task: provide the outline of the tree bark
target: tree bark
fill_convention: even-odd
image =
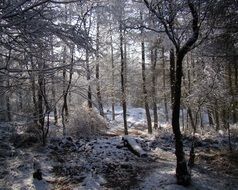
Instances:
[[[215,111],[214,109],[215,115],[216,129],[217,132],[220,128],[219,114],[219,110],[217,100],[215,100]]]
[[[164,51],[164,47],[162,47],[162,59],[163,75],[163,89],[164,93],[163,91],[164,102],[165,114],[166,118],[166,122],[169,122],[169,117],[168,110],[167,99],[165,91],[166,93],[166,73],[165,60]]]
[[[37,124],[38,118],[38,113],[39,115],[38,110],[37,104],[36,91],[35,84],[35,80],[34,76],[30,76],[32,77],[32,82],[31,80],[32,86],[31,84],[32,94],[32,99],[34,108],[33,115],[33,120],[35,124]]]
[[[67,89],[66,81],[67,79],[66,68],[63,68],[63,105],[62,109],[64,109],[65,116],[67,117],[65,119],[67,122],[67,118],[69,114],[68,109],[67,96],[66,87]],[[66,63],[66,47],[64,47],[64,50],[63,55],[64,53],[63,57],[64,55],[63,62],[64,66]]]
[[[56,103],[56,99],[55,86],[55,82],[54,75],[51,80],[52,80],[52,90],[51,88],[52,94],[53,107],[54,117],[54,124],[57,124],[58,122],[57,110]]]
[[[89,65],[89,54],[87,48],[86,51],[86,60],[87,74],[87,81],[89,82],[88,86],[88,90],[87,94],[88,98],[88,107],[91,108],[92,108],[92,94],[90,82],[91,78],[91,73]]]
[[[99,39],[100,35],[99,31],[100,33],[99,23],[100,17],[99,19],[99,14],[97,15],[97,19],[96,36],[96,72],[97,86],[96,88],[98,104],[100,115],[104,117],[104,114],[102,101],[100,85],[100,74],[99,57]]]
[[[7,117],[7,121],[10,121],[8,122],[12,121],[11,110],[10,94],[11,93],[7,94],[6,99],[6,103],[7,115],[6,113]],[[10,87],[10,78],[8,70],[7,73],[7,79],[6,83],[8,84],[6,84],[9,89]],[[10,60],[11,56],[11,50],[10,48],[8,56],[6,58],[6,64],[8,64]]]
[[[148,133],[151,134],[152,134],[152,125],[150,112],[149,108],[148,99],[148,95],[146,87],[146,81],[145,64],[145,49],[143,33],[143,29],[141,29],[142,40],[141,45],[141,51],[142,55],[141,53],[142,59],[142,85],[143,95],[144,103],[146,114],[148,129]],[[142,13],[140,13],[141,19],[142,22],[143,17]]]
[[[123,48],[123,34],[122,27],[122,23],[121,19],[119,24],[120,40],[120,48],[121,64],[121,86],[122,98],[121,102],[122,100],[123,115],[124,127],[124,131],[125,135],[128,135],[127,118],[126,112],[127,112],[126,94],[125,85],[125,64]]]
[[[158,120],[157,103],[156,93],[157,79],[156,72],[157,56],[157,48],[155,47],[153,47],[151,51],[151,62],[152,68],[151,66],[152,74],[152,93],[153,107],[154,123],[154,129],[157,129],[158,127]]]
[[[38,99],[38,122],[40,126],[42,134],[41,134],[43,146],[44,145],[46,144],[45,134],[44,125],[45,116],[44,113],[44,109],[43,105],[44,103],[43,99],[44,87],[44,77],[42,72],[43,67],[42,63],[38,65],[39,69],[38,78],[38,93],[37,91]]]
[[[214,126],[214,123],[212,114],[210,110],[208,108],[207,110],[208,117],[209,121],[209,125],[212,126]]]
[[[174,91],[175,85],[175,73],[176,75],[175,70],[175,60],[174,49],[172,49],[174,48],[170,49],[170,77],[171,93],[171,105],[175,104],[174,103],[174,98],[175,94],[174,96],[175,90]]]
[[[63,131],[63,136],[66,136],[66,130],[65,121],[67,121],[69,113],[68,113],[67,98],[71,85],[73,74],[74,57],[74,47],[72,47],[71,50],[71,57],[70,70],[68,83],[66,86],[66,76],[62,77],[64,78],[64,85],[63,100],[63,104],[61,112],[62,119]],[[65,109],[66,107],[67,109]],[[63,72],[64,74],[64,71]]]
[[[179,53],[177,53],[176,72],[176,77],[174,85],[174,91],[172,108],[172,124],[173,132],[175,136],[175,152],[177,160],[176,174],[177,178],[177,183],[182,185],[186,185],[190,184],[191,178],[191,176],[188,168],[187,165],[183,148],[182,136],[181,134],[179,121],[180,111],[181,90],[182,72],[182,61],[184,56]]]
[[[6,102],[7,116],[7,121],[11,122],[12,121],[11,112],[11,105],[10,98],[10,94],[11,93],[7,94],[6,98]],[[10,78],[8,72],[7,75],[7,87],[10,87]]]
[[[234,94],[237,94],[238,94],[238,66],[237,59],[234,55],[233,59],[234,65],[235,69],[234,67],[235,73],[235,83],[234,81],[235,85],[235,89],[233,93],[234,93],[233,95],[235,96]],[[237,113],[236,108],[237,110],[238,103],[237,99],[234,98],[234,100],[233,105],[234,103],[233,110],[233,122],[236,123],[237,123]]]
[[[191,123],[193,130],[193,134],[196,133],[196,122],[194,120],[191,108],[189,106],[188,110],[188,114],[190,118]]]
[[[111,92],[112,96],[112,106],[111,104],[112,110],[112,120],[115,120],[115,91],[114,93],[115,87],[115,79],[114,68],[115,70],[114,61],[114,57],[113,42],[113,38],[111,24],[110,26],[110,37],[111,43],[110,41],[111,49],[111,61],[112,77],[112,94]]]

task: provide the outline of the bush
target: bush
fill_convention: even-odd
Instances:
[[[85,105],[80,109],[76,110],[69,120],[69,134],[73,136],[85,137],[86,136],[92,136],[99,135],[105,132],[107,128],[107,123],[106,121],[99,113],[94,110],[89,108]]]

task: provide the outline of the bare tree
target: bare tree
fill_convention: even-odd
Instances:
[[[146,76],[145,69],[146,71],[145,64],[145,49],[143,28],[141,28],[141,37],[142,35],[141,48],[142,64],[142,81],[143,97],[144,103],[146,114],[148,129],[148,133],[151,134],[152,134],[152,125],[150,112],[149,108],[148,99],[148,95],[146,87]],[[142,12],[140,14],[141,20],[142,22],[143,18]]]
[[[100,115],[104,117],[104,113],[103,108],[101,92],[100,83],[100,67],[99,60],[100,56],[99,55],[100,39],[100,12],[97,12],[97,16],[96,31],[96,75],[97,83],[96,92],[97,96],[98,104]]]
[[[156,72],[157,58],[157,48],[156,46],[152,46],[151,53],[151,62],[152,78],[152,95],[153,107],[154,123],[154,129],[157,129],[158,127],[158,119],[157,102],[157,87],[156,89],[157,83],[157,76]]]
[[[183,60],[185,56],[194,46],[199,36],[200,27],[198,9],[197,11],[196,4],[192,1],[188,0],[181,6],[187,6],[191,16],[191,24],[190,37],[186,37],[184,36],[188,29],[184,29],[184,33],[176,32],[176,26],[175,22],[177,18],[178,14],[178,10],[182,7],[174,1],[151,1],[143,0],[148,8],[158,19],[162,24],[168,37],[175,47],[176,49],[176,56],[175,77],[171,84],[172,88],[172,124],[173,130],[175,137],[175,143],[177,162],[176,172],[177,180],[178,184],[186,185],[190,184],[191,177],[184,154],[183,147],[182,138],[179,121],[180,112],[181,90],[182,73]],[[166,9],[166,11],[163,10]]]

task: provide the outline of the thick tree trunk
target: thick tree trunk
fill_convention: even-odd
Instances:
[[[172,112],[172,124],[173,132],[175,136],[175,152],[177,159],[177,165],[176,169],[177,183],[182,185],[186,185],[190,184],[191,178],[191,176],[188,168],[187,165],[183,148],[182,137],[180,129],[179,119],[180,115],[180,109],[181,91],[182,71],[182,62],[184,55],[180,55],[180,53],[177,53],[176,72],[176,74],[175,83],[172,85],[174,92],[172,92],[173,101],[172,106],[173,107]]]
[[[123,48],[123,38],[122,27],[122,23],[121,23],[122,21],[121,20],[119,25],[120,37],[120,48],[121,64],[121,84],[122,100],[123,115],[124,127],[124,131],[125,135],[128,135],[127,118],[126,112],[127,112],[126,96],[125,81],[125,64]]]

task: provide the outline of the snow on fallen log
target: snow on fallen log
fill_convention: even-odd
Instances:
[[[122,137],[122,139],[125,147],[126,146],[131,152],[140,157],[145,157],[149,156],[147,154],[136,141],[135,139],[129,136],[126,136]]]

